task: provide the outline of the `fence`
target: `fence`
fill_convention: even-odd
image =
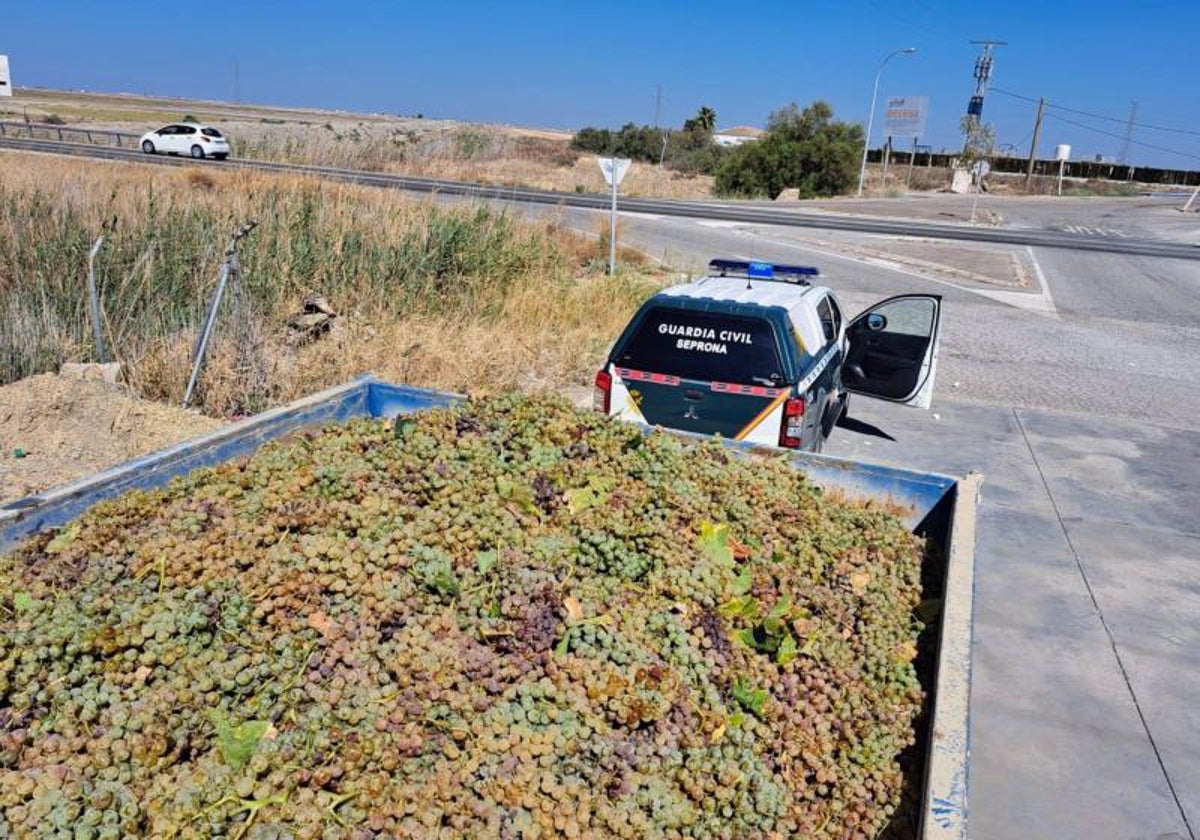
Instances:
[[[85,142],[89,144],[132,148],[136,148],[140,135],[106,129],[88,129],[48,123],[39,123],[19,121],[0,121],[0,137],[6,137],[55,140],[67,142]]]
[[[1200,171],[1163,169],[1093,161],[1067,161],[1063,176],[1071,178],[1172,185],[1194,187],[1200,184]],[[1028,167],[1028,157],[997,156],[988,159],[991,171],[998,173],[1025,174]],[[955,153],[937,153],[918,151],[915,156],[915,167],[952,167],[957,157]],[[1037,159],[1034,163],[1034,175],[1058,176],[1060,162],[1050,159]],[[893,167],[907,167],[913,154],[911,150],[904,150],[893,148],[889,158],[889,165]],[[882,163],[883,149],[873,149],[868,152],[868,162]]]

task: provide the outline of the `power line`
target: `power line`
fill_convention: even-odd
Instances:
[[[1046,114],[1050,117],[1061,122],[1121,140],[1125,139],[1123,135],[1108,131],[1054,114]],[[1130,140],[1132,144],[1184,157],[1200,160],[1200,155],[1160,146],[1137,140]],[[1046,107],[1050,107],[1048,102]]]
[[[1101,120],[1127,125],[1127,119],[1113,117],[1072,108],[1047,102],[1045,107],[1053,109]],[[1196,136],[1200,136],[1200,131],[1153,125],[1134,121],[1133,125],[1138,128]],[[991,90],[1003,95],[1037,104],[1038,99],[1002,89],[992,86]]]

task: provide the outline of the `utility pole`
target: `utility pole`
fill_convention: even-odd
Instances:
[[[1132,100],[1125,136],[1118,157],[1118,163],[1123,164],[1127,163],[1133,138],[1138,105],[1137,100]]]
[[[1039,97],[1038,109],[1034,127],[1028,161],[1026,177],[1026,186],[1028,187],[1032,180],[1042,124],[1046,102],[1043,97]]]
[[[974,76],[976,83],[975,92],[968,104],[967,115],[976,125],[981,122],[984,98],[991,79],[993,62],[992,49],[997,46],[1007,45],[1008,42],[991,40],[973,40],[968,43],[983,45],[983,51],[976,59],[974,71]]]

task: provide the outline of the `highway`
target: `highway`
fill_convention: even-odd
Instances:
[[[992,228],[904,219],[892,219],[809,212],[732,202],[622,198],[619,205],[622,212],[742,223],[901,236],[920,236],[942,239],[1154,257],[1200,260],[1200,248],[1192,244],[1160,239],[1120,237],[1047,229]],[[318,177],[329,180],[415,192],[594,210],[609,208],[608,196],[558,192],[521,187],[499,186],[319,166],[233,159],[222,162],[202,162],[212,166]],[[153,165],[195,166],[198,162],[188,158],[144,154],[137,150],[39,139],[0,138],[0,148]]]

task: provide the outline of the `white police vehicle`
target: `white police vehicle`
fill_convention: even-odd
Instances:
[[[882,300],[847,323],[831,289],[813,283],[819,272],[816,268],[714,258],[704,279],[664,289],[645,303],[624,330],[595,379],[594,408],[604,413],[644,424],[786,448],[818,451],[847,408],[850,392],[928,409],[935,380],[942,296],[926,294],[903,295]]]

